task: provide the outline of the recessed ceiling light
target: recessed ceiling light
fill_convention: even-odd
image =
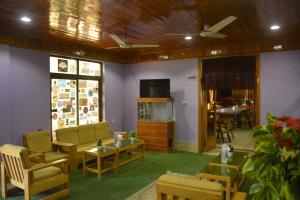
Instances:
[[[281,50],[283,46],[280,44],[276,45],[274,45],[273,48],[273,50]]]
[[[276,30],[280,29],[280,26],[278,25],[274,25],[270,26],[271,31],[272,30]]]
[[[28,16],[24,16],[20,18],[20,20],[27,23],[31,22],[31,18],[27,17]]]
[[[192,38],[192,36],[185,36],[185,40],[191,40]]]
[[[212,50],[211,53],[211,55],[216,55],[221,54],[221,50]]]

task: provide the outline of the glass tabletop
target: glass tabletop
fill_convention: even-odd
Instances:
[[[238,167],[244,163],[244,161],[248,158],[248,154],[249,153],[245,152],[234,151],[232,157],[228,157],[227,162],[228,163],[222,163],[221,158],[221,154],[219,155],[210,162],[213,163],[228,165],[237,166],[238,166]]]
[[[113,143],[105,145],[105,146],[110,147],[117,148],[121,148],[131,145],[140,144],[144,141],[142,140],[137,139],[133,140],[129,139],[127,140],[122,140],[118,143],[120,144],[114,143]]]
[[[94,147],[90,149],[86,150],[87,152],[94,153],[106,154],[107,153],[116,151],[116,148],[107,146],[103,146],[99,147],[95,146],[97,147]]]
[[[234,179],[237,175],[237,170],[233,168],[230,168],[223,166],[207,165],[199,172],[202,173],[214,175],[221,176],[231,177],[231,179]]]

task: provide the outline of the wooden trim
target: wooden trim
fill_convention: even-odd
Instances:
[[[202,118],[204,116],[203,111],[202,104],[203,106],[202,91],[203,93],[202,86],[202,82],[201,84],[202,76],[202,60],[200,59],[198,59],[198,152],[200,153],[204,151],[204,145],[203,141],[204,135],[204,124]]]
[[[256,62],[255,79],[255,124],[257,127],[260,123],[260,56],[258,53],[256,56]]]
[[[174,100],[171,98],[139,98],[138,97],[137,102],[171,102]]]

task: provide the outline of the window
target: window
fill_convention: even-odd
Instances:
[[[102,120],[102,103],[101,99],[102,95],[102,62],[95,62],[55,56],[50,56],[50,66],[51,88],[51,108],[52,130],[84,124],[94,123]]]

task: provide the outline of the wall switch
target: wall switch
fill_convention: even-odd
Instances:
[[[112,123],[115,123],[115,119],[113,117],[111,120]]]
[[[187,101],[183,100],[185,101],[181,101],[181,104],[185,106],[187,103]]]

